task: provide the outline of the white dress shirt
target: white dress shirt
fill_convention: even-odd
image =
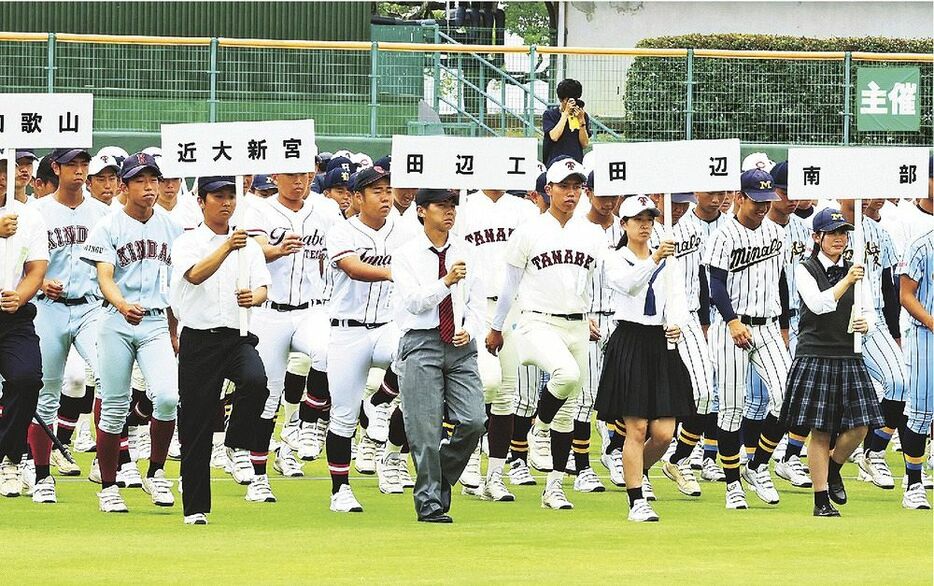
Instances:
[[[446,246],[440,249],[435,247],[424,232],[401,247],[393,254],[391,266],[394,287],[393,294],[394,319],[403,333],[412,330],[429,330],[439,327],[439,305],[450,294],[452,298],[452,307],[455,320],[455,332],[465,329],[473,340],[479,340],[486,333],[486,296],[473,258],[471,246],[464,241],[449,234]],[[446,251],[445,261],[446,273],[456,261],[465,261],[467,268],[467,277],[449,289],[439,276],[439,257],[437,252]],[[463,315],[463,326],[459,321]]]
[[[795,268],[797,289],[801,299],[811,312],[820,315],[835,311],[838,303],[833,294],[833,286],[821,292],[817,282],[803,264],[797,264]],[[862,305],[863,315],[871,330],[875,320],[875,312],[873,306],[873,297],[866,275],[863,280],[862,291]],[[824,271],[835,265],[843,268],[843,256],[835,263],[821,251],[818,254],[818,258]]]
[[[638,258],[632,250],[625,246],[610,254],[605,260],[605,283],[617,292],[613,299],[615,307],[614,320],[633,322],[648,325],[684,326],[690,319],[685,294],[684,275],[680,260],[672,255],[657,265],[652,256],[642,259]],[[650,280],[655,299],[655,315],[646,315],[645,309]]]

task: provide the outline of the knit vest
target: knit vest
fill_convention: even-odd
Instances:
[[[853,346],[853,335],[847,332],[854,299],[854,287],[850,286],[837,302],[836,310],[820,315],[810,310],[802,299],[800,306],[798,339],[795,356],[856,357]],[[832,287],[823,266],[816,256],[812,256],[801,263],[815,280],[820,291],[823,292]],[[844,261],[844,269],[848,271],[852,264]]]

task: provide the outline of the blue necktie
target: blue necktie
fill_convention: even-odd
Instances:
[[[664,267],[667,260],[663,260],[653,274],[649,282],[648,283],[644,308],[644,315],[649,316],[655,316],[657,312],[655,294],[653,289],[653,285],[656,279]]]

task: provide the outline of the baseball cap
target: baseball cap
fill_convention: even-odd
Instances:
[[[348,179],[347,183],[347,187],[351,192],[356,191],[356,184],[359,171],[357,172],[351,173]]]
[[[787,177],[788,165],[787,161],[781,161],[774,165],[769,173],[772,175],[774,186],[784,189],[787,189]]]
[[[327,173],[337,168],[342,167],[349,172],[353,172],[353,168],[354,166],[352,162],[349,158],[340,156],[335,156],[328,160],[327,169]]]
[[[89,166],[88,175],[93,176],[98,174],[108,167],[113,169],[115,173],[119,174],[120,170],[120,162],[112,156],[99,154],[91,159]]]
[[[140,152],[150,155],[157,160],[163,156],[162,152],[160,147],[153,146],[145,148]]]
[[[548,197],[545,191],[545,187],[547,183],[547,176],[546,172],[542,172],[538,177],[536,181],[536,185],[535,190],[538,194],[542,195],[547,198]]]
[[[70,162],[79,156],[84,155],[89,161],[91,157],[89,153],[84,149],[79,148],[75,149],[62,148],[53,150],[51,154],[51,161],[60,164],[65,164]]]
[[[373,161],[371,157],[365,153],[358,153],[352,154],[350,158],[352,162],[358,166],[358,168],[363,168],[373,166]]]
[[[390,172],[382,167],[373,165],[375,166],[365,168],[357,173],[354,191],[361,191],[366,187],[385,177],[390,177]]]
[[[329,189],[336,186],[348,185],[350,176],[350,172],[341,168],[336,168],[328,171],[321,183],[322,189]]]
[[[425,206],[431,203],[437,203],[447,201],[453,199],[457,203],[459,196],[457,191],[446,189],[434,189],[425,188],[417,190],[415,197],[415,203],[419,206]]]
[[[127,157],[123,162],[120,173],[120,177],[124,181],[135,176],[147,168],[155,171],[158,177],[162,178],[162,174],[154,157],[151,155],[143,153],[137,153]]]
[[[814,216],[812,222],[813,232],[832,232],[842,228],[849,230],[855,230],[854,226],[848,222],[839,210],[831,208],[824,208]]]
[[[754,201],[758,202],[777,201],[780,199],[774,190],[773,186],[774,182],[772,176],[767,172],[761,169],[754,168],[743,172],[741,176],[741,191],[748,197]]]
[[[15,156],[17,161],[22,159],[39,160],[32,150],[26,149],[16,150]]]
[[[749,155],[743,159],[741,166],[741,170],[746,171],[746,170],[757,169],[764,170],[774,168],[775,163],[771,161],[766,153],[762,152],[757,152]]]
[[[380,158],[373,162],[373,166],[379,166],[388,171],[392,170],[391,169],[391,155],[387,155]]]
[[[228,187],[236,188],[235,178],[232,176],[209,176],[207,177],[202,177],[198,179],[198,195],[203,197],[209,193],[215,192]]]
[[[634,217],[647,210],[653,217],[658,217],[661,213],[649,197],[644,195],[638,195],[626,198],[621,205],[619,211],[619,216],[621,219]]]
[[[277,187],[275,183],[271,179],[269,175],[255,175],[252,185],[253,189],[258,189],[262,190],[269,189],[276,189]]]
[[[577,176],[582,182],[586,182],[588,178],[583,166],[574,159],[569,158],[567,159],[561,159],[553,161],[549,167],[547,172],[546,177],[548,183],[559,183],[572,176]]]
[[[594,173],[595,172],[591,171],[588,174],[586,184],[587,189],[592,193],[594,190]]]
[[[106,155],[113,157],[116,161],[117,159],[118,164],[122,164],[123,160],[127,158],[130,155],[125,150],[120,147],[116,146],[104,146],[97,152],[97,156]]]
[[[671,203],[697,203],[697,199],[693,192],[682,192],[678,193],[671,193]]]

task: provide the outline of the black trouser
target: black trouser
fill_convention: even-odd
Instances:
[[[35,331],[33,321],[36,314],[36,307],[28,302],[15,313],[0,312],[0,376],[4,378],[2,400],[3,413],[0,419],[0,460],[7,456],[13,463],[18,463],[26,449],[27,430],[36,410],[39,392],[43,385],[39,339]]]
[[[255,348],[258,339],[253,333],[241,338],[237,330],[226,328],[203,330],[184,328],[180,336],[178,361],[179,399],[178,425],[181,448],[181,474],[184,480],[183,501],[185,515],[211,512],[210,461],[214,428],[224,380],[229,378],[237,387],[231,398],[232,406],[225,443],[228,447],[264,452],[268,450],[268,438],[261,440],[258,423],[268,397],[267,382],[264,366]]]

